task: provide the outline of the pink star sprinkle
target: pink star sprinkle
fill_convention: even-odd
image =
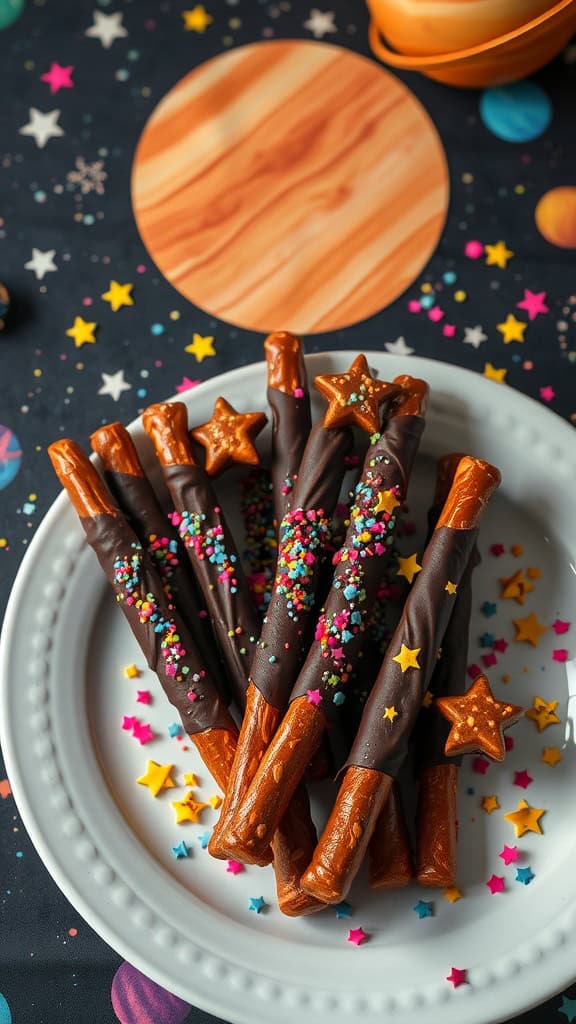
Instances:
[[[489,889],[492,895],[500,893],[505,890],[505,880],[503,876],[496,876],[494,873],[486,883],[486,885]]]
[[[470,678],[474,680],[477,676],[481,674],[481,669],[477,664],[473,663],[467,666],[467,673]]]
[[[485,667],[491,667],[497,664],[497,659],[494,653],[489,654],[480,656]]]
[[[61,88],[73,88],[74,84],[71,79],[71,75],[74,70],[74,66],[62,66],[56,62],[52,62],[49,71],[40,76],[40,80],[49,84],[51,94],[56,94]]]
[[[202,382],[198,379],[191,379],[184,375],[180,383],[181,384],[176,385],[176,393],[182,393],[195,387]]]
[[[511,751],[514,747],[514,740],[512,736],[506,735],[504,738],[505,748],[506,752]]]
[[[546,292],[534,293],[528,289],[524,289],[524,299],[517,303],[517,307],[527,311],[530,321],[534,320],[539,314],[544,314],[549,312],[549,308],[545,304]]]
[[[490,546],[489,550],[492,555],[496,557],[502,556],[505,552],[505,547],[500,543],[495,543]]]
[[[227,863],[226,871],[231,874],[236,875],[243,872],[245,869],[243,864],[235,860],[228,860]]]
[[[570,627],[570,623],[559,619],[556,619],[552,625],[552,628],[556,634],[560,635],[566,633]]]
[[[474,772],[479,774],[484,775],[490,766],[490,762],[486,758],[480,757],[475,757],[472,763],[472,768]]]
[[[138,720],[133,716],[124,716],[122,722],[122,729],[126,731],[132,731],[137,724],[138,724]]]
[[[150,691],[146,690],[138,690],[137,693],[137,699],[136,697],[137,702],[147,705],[151,703],[151,695]]]
[[[526,789],[533,781],[525,769],[521,771],[514,771],[514,777],[513,784],[522,788]]]
[[[322,702],[322,697],[321,693],[319,689],[307,689],[307,697],[308,703],[318,706]]]
[[[468,984],[467,977],[467,971],[458,969],[452,966],[451,973],[445,979],[453,984],[454,988],[458,988],[459,986],[464,984]]]
[[[464,251],[466,256],[471,259],[478,259],[484,254],[484,244],[476,240],[471,240],[466,243]]]
[[[493,649],[497,651],[502,653],[506,651],[506,650],[509,645],[505,639],[501,638],[494,641]]]
[[[542,400],[546,402],[551,402],[555,398],[556,394],[551,386],[547,386],[539,388],[539,393]]]
[[[498,856],[503,860],[505,865],[507,866],[517,861],[518,857],[518,850],[516,846],[510,847],[505,844],[502,850]]]
[[[456,332],[456,326],[452,324],[444,324],[442,331],[443,336],[450,338],[454,337]]]
[[[555,649],[552,653],[553,660],[557,662],[566,662],[568,658],[568,651],[565,649]]]
[[[154,735],[149,724],[140,725],[139,723],[136,723],[133,728],[132,735],[139,741],[140,745],[144,745],[154,739]]]
[[[355,946],[359,946],[363,943],[369,939],[369,935],[364,932],[362,928],[358,928],[354,929],[350,929],[347,937],[347,941],[355,945]]]
[[[428,318],[433,322],[440,322],[444,318],[445,314],[443,310],[439,306],[435,306],[428,310]]]

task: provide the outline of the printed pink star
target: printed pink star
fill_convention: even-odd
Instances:
[[[245,869],[243,864],[235,860],[228,860],[227,863],[226,871],[231,874],[236,875],[243,872]]]
[[[138,723],[138,719],[133,716],[123,716],[122,729],[126,731],[132,731]]]
[[[514,777],[513,784],[522,788],[525,789],[533,782],[532,776],[531,778],[525,769],[521,771],[514,771]]]
[[[467,971],[459,969],[452,967],[451,972],[445,979],[453,984],[454,988],[458,988],[460,985],[468,983],[467,978]]]
[[[52,62],[49,71],[40,76],[41,81],[47,82],[50,86],[50,90],[51,94],[56,94],[61,88],[73,88],[74,84],[71,79],[71,75],[74,70],[74,66],[62,66],[56,62]]]
[[[322,702],[322,697],[321,693],[319,689],[307,689],[307,699],[308,703],[318,706]]]
[[[566,633],[570,627],[570,623],[559,619],[557,619],[552,623],[552,628],[556,634],[560,635]]]
[[[503,876],[496,876],[494,873],[486,883],[492,895],[503,892],[505,889],[505,880]]]
[[[137,690],[137,702],[144,704],[151,704],[151,696],[150,691],[146,690]]]
[[[555,397],[556,393],[551,386],[544,386],[539,389],[539,393],[542,400],[546,402],[551,402]]]
[[[549,312],[549,308],[545,304],[546,292],[534,293],[528,289],[524,289],[524,299],[517,303],[517,307],[527,311],[530,321],[534,320],[539,314],[544,314]]]
[[[553,660],[557,662],[561,662],[562,663],[567,661],[568,657],[568,651],[565,649],[554,649],[552,653]]]
[[[498,856],[503,860],[505,865],[507,866],[517,861],[518,857],[518,851],[516,846],[510,847],[505,844],[502,850]]]
[[[141,746],[151,741],[155,737],[149,724],[142,725],[136,722],[133,728],[132,734],[139,742]]]
[[[490,766],[490,762],[485,758],[481,757],[477,757],[473,760],[472,767],[473,771],[479,774],[484,775]]]
[[[367,933],[364,932],[362,928],[358,928],[354,929],[350,929],[347,937],[347,941],[357,946],[361,945],[363,942],[367,941],[369,937]]]
[[[191,379],[184,375],[180,384],[176,385],[176,393],[182,393],[195,387],[202,382],[198,379]]]

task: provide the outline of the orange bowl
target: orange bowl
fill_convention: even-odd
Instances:
[[[563,49],[576,29],[576,0],[561,0],[524,24],[485,41],[448,52],[408,53],[389,48],[382,38],[382,15],[386,9],[386,0],[367,0],[372,16],[369,33],[369,41],[374,54],[387,64],[399,69],[419,71],[429,77],[450,85],[474,88],[502,84],[526,77],[546,64]],[[413,47],[423,45],[424,32],[414,37]],[[393,38],[400,38],[397,27]],[[430,44],[437,45],[437,36]],[[462,7],[469,5],[457,4]]]

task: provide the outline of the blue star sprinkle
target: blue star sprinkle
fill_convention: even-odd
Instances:
[[[351,917],[352,913],[352,906],[345,900],[335,905],[336,919],[347,919]]]
[[[182,736],[183,732],[181,724],[174,723],[169,726],[168,729],[169,736],[172,738]]]
[[[417,913],[419,919],[433,916],[433,903],[430,901],[426,901],[420,900],[413,906],[413,910]]]
[[[172,852],[175,858],[178,860],[186,858],[189,856],[189,849],[184,840],[183,840],[176,846],[172,847]]]
[[[515,880],[525,885],[527,885],[533,880],[535,876],[532,872],[530,866],[522,868],[517,868]]]
[[[208,830],[196,836],[201,845],[202,849],[206,849],[208,845],[211,836],[211,832],[212,831]]]
[[[496,614],[497,608],[496,604],[486,601],[481,605],[480,611],[487,617],[490,617]]]
[[[258,914],[267,906],[263,897],[250,897],[249,900],[248,909]]]
[[[486,632],[479,638],[479,643],[482,648],[493,648],[496,638],[494,635]]]

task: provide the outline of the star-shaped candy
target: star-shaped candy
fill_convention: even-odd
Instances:
[[[213,17],[207,13],[203,5],[196,5],[193,9],[187,10],[181,12],[184,22],[184,29],[187,31],[194,31],[203,34],[208,26],[214,21]]]
[[[522,343],[524,340],[524,334],[527,326],[524,322],[518,321],[513,314],[508,314],[505,321],[497,324],[497,330],[501,333],[504,344],[508,344],[514,341]]]
[[[562,995],[562,1006],[558,1008],[558,1012],[565,1016],[569,1024],[573,1024],[576,1019],[576,999],[572,999],[565,995]]]
[[[388,720],[392,723],[397,716],[398,718],[398,713],[393,705],[389,707],[385,707],[383,717],[384,720]]]
[[[519,570],[509,577],[499,579],[501,590],[501,597],[504,599],[513,599],[519,604],[524,604],[527,594],[533,591],[534,587],[526,578],[523,570]]]
[[[457,584],[450,581],[448,581],[443,589],[451,596],[456,595],[457,591]]]
[[[56,253],[56,249],[42,251],[35,247],[32,247],[32,258],[24,265],[24,269],[33,271],[37,280],[43,280],[46,273],[57,271],[58,269],[54,262],[54,257]]]
[[[543,753],[541,758],[541,762],[553,767],[557,765],[562,758],[562,755],[558,747],[547,747],[543,749]]]
[[[495,368],[490,362],[486,362],[484,368],[483,375],[488,379],[498,383],[504,383],[507,373],[507,368]]]
[[[71,79],[71,75],[74,70],[74,66],[63,66],[56,62],[52,62],[49,71],[40,76],[40,80],[49,84],[51,94],[56,94],[61,88],[73,88],[74,84]]]
[[[495,795],[491,795],[487,796],[484,796],[481,803],[482,808],[487,814],[491,814],[495,810],[500,808],[500,805]]]
[[[259,465],[260,457],[253,443],[256,436],[261,432],[267,421],[266,415],[262,412],[238,413],[223,397],[217,397],[212,417],[209,421],[192,430],[193,438],[206,449],[206,471],[211,476],[217,475],[233,464]]]
[[[545,812],[544,809],[535,808],[530,806],[525,799],[520,800],[516,811],[504,815],[504,818],[509,821],[514,825],[516,837],[521,838],[526,832],[533,832],[537,834],[542,834],[542,829],[540,826],[539,821]]]
[[[525,885],[527,885],[533,880],[535,876],[531,869],[529,865],[525,867],[520,867],[516,869],[516,873],[515,880]]]
[[[146,690],[137,690],[136,702],[148,705],[151,703],[151,695],[150,691]]]
[[[134,301],[131,295],[133,284],[129,283],[121,284],[114,280],[110,281],[109,290],[101,295],[102,299],[110,304],[112,311],[117,312],[122,306],[134,306]]]
[[[357,928],[355,929],[350,929],[347,937],[347,941],[355,945],[355,946],[359,946],[363,943],[368,940],[369,936],[368,934],[364,932],[362,928]]]
[[[349,370],[339,374],[317,375],[314,381],[315,388],[330,402],[324,416],[324,425],[328,428],[350,425],[360,426],[371,435],[379,432],[380,422],[379,406],[386,400],[395,397],[400,390],[398,386],[372,378],[365,355],[358,355],[350,366]]]
[[[401,505],[401,504],[396,495],[394,489],[387,490],[378,492],[378,501],[374,508],[374,513],[385,512],[390,515],[393,515],[395,509]]]
[[[415,576],[422,570],[422,566],[418,562],[416,553],[414,553],[407,558],[398,557],[398,563],[399,567],[397,571],[396,575],[403,577],[411,584]]]
[[[406,344],[404,337],[399,337],[393,342],[386,342],[384,347],[389,353],[405,357],[412,355],[415,350]]]
[[[304,27],[312,33],[315,39],[322,39],[326,34],[335,33],[337,29],[334,23],[335,13],[332,11],[320,11],[319,9],[313,8],[310,13],[309,18],[304,23]]]
[[[465,335],[462,343],[472,345],[476,350],[484,342],[487,340],[487,336],[480,325],[477,325],[473,327],[465,327],[464,329]]]
[[[489,889],[492,895],[503,892],[505,889],[505,880],[503,876],[496,876],[494,873],[486,883],[486,885]]]
[[[322,695],[320,689],[307,689],[307,701],[311,704],[317,706],[321,703],[322,699]]]
[[[133,716],[123,716],[122,725],[122,729],[125,731],[132,731],[135,725],[139,720]]]
[[[452,903],[456,902],[462,898],[462,892],[455,886],[450,886],[446,888],[445,887],[443,895],[448,902]]]
[[[504,862],[505,865],[508,866],[512,863],[516,862],[518,858],[518,851],[516,846],[511,847],[504,845],[503,849],[498,855]]]
[[[94,333],[98,325],[96,322],[87,322],[81,316],[76,316],[73,326],[66,330],[66,335],[74,339],[75,347],[78,348],[87,343],[94,344],[96,340]]]
[[[232,859],[227,861],[226,871],[234,875],[244,872],[245,869],[243,864],[235,860]]]
[[[524,618],[513,619],[516,632],[515,640],[518,642],[523,641],[529,642],[534,648],[539,645],[541,635],[547,631],[547,627],[540,623],[536,614],[532,612]]]
[[[199,823],[202,812],[208,805],[202,802],[196,801],[190,792],[183,800],[172,802],[172,807],[174,808],[177,824],[191,822],[195,824]]]
[[[96,9],[93,13],[93,25],[88,28],[85,33],[87,37],[99,39],[104,49],[109,49],[115,40],[126,37],[128,33],[126,29],[122,23],[123,19],[123,14],[118,12],[108,15]]]
[[[334,906],[335,913],[337,919],[347,919],[351,917],[352,911],[352,906],[346,901],[344,900]]]
[[[99,395],[109,395],[114,401],[118,401],[123,392],[131,389],[132,385],[125,380],[123,370],[119,370],[114,374],[109,374],[105,372],[101,373],[103,383],[98,392]]]
[[[433,916],[433,903],[430,901],[419,900],[412,908],[420,919]]]
[[[20,134],[33,137],[38,147],[43,148],[50,139],[63,136],[64,132],[58,123],[61,111],[57,109],[44,113],[33,107],[29,108],[29,121],[18,130]]]
[[[526,789],[533,781],[533,780],[526,770],[516,771],[515,770],[514,775],[513,784],[521,788]]]
[[[524,289],[524,299],[517,303],[517,307],[528,312],[529,320],[532,321],[540,314],[544,314],[549,312],[549,307],[545,305],[546,292],[534,293],[528,289]]]
[[[189,854],[189,849],[183,839],[181,842],[172,848],[172,852],[174,856],[177,860],[181,859],[188,858]]]
[[[485,244],[486,264],[489,266],[497,266],[504,270],[509,260],[514,257],[514,252],[508,249],[504,241],[499,241],[495,244]]]
[[[484,675],[480,675],[464,696],[437,698],[436,706],[441,713],[452,725],[445,747],[446,756],[454,756],[475,751],[481,751],[496,761],[504,760],[505,750],[503,729],[512,725],[524,715],[523,708],[507,703],[496,701],[492,694],[488,681]]]
[[[144,745],[154,739],[154,734],[149,724],[141,724],[137,722],[133,727],[132,735],[139,741],[140,745]]]
[[[467,984],[467,970],[458,969],[453,966],[450,973],[445,979],[453,984],[454,988],[458,988],[461,984]]]
[[[551,725],[560,724],[560,719],[556,712],[559,701],[546,702],[540,695],[533,698],[533,705],[526,713],[526,717],[533,721],[536,725],[540,733]]]
[[[216,355],[214,347],[214,336],[202,336],[194,331],[192,343],[186,346],[184,351],[194,356],[197,362],[201,363],[206,357],[211,357]]]
[[[251,911],[260,914],[261,912],[267,905],[263,897],[249,897],[248,909]]]
[[[411,649],[407,647],[402,642],[400,652],[392,659],[399,664],[403,674],[409,668],[421,669],[417,658],[422,648]]]
[[[163,765],[151,760],[147,760],[146,773],[137,778],[136,782],[147,787],[154,797],[157,797],[160,792],[165,789],[174,788],[175,784],[171,777],[173,769],[173,764]]]

